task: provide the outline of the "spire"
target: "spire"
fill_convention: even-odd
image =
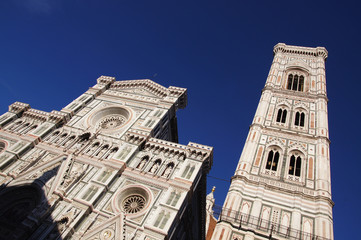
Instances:
[[[211,191],[207,196],[206,198],[208,203],[209,200],[212,204],[212,208],[213,207],[215,200],[214,196],[214,192],[216,188],[214,185]]]

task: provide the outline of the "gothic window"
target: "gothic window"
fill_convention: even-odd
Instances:
[[[130,153],[131,149],[130,147],[125,147],[127,148],[123,148],[120,153],[119,152],[118,158],[120,158],[120,160],[125,160],[125,159],[128,155]]]
[[[304,127],[305,119],[305,113],[301,112],[296,112],[295,117],[295,124],[294,122],[295,126],[297,126]]]
[[[77,136],[73,135],[71,136],[66,140],[62,143],[62,146],[66,146],[65,147],[69,145],[71,144],[69,143],[73,143],[72,142],[76,137]]]
[[[292,156],[290,158],[289,170],[288,174],[293,176],[300,177],[301,173],[301,168],[302,160],[300,156],[295,156],[293,153]]]
[[[266,169],[274,171],[277,171],[278,164],[280,155],[278,151],[275,151],[275,152],[273,150],[269,151],[269,152],[266,165]]]
[[[48,140],[50,142],[51,142],[58,136],[60,132],[58,131],[57,131],[53,133]]]
[[[98,152],[95,156],[99,157],[103,156],[106,152],[108,150],[109,146],[108,144],[107,144],[103,146],[99,152],[98,150]]]
[[[99,142],[94,143],[90,148],[87,148],[89,149],[85,152],[90,155],[95,152],[95,151],[99,146],[100,145]]]
[[[91,135],[88,131],[87,133],[85,133],[79,136],[79,139],[83,142],[88,141]]]
[[[160,117],[162,115],[163,111],[162,111],[158,109],[158,111],[157,109],[153,116],[158,117]]]
[[[164,210],[160,212],[157,219],[156,218],[156,223],[155,221],[154,226],[159,228],[162,229],[164,228],[166,224],[170,217],[170,213],[166,213],[166,215]]]
[[[155,122],[155,120],[148,120],[145,125],[147,127],[151,127]]]
[[[21,126],[19,126],[21,127],[15,130],[20,133],[22,131],[27,128],[30,124],[31,123],[26,123]]]
[[[110,152],[109,151],[105,158],[106,159],[107,159],[111,158],[114,154],[115,153],[118,151],[118,147],[114,147]]]
[[[174,206],[172,207],[176,206],[176,205],[179,200],[181,196],[181,193],[177,193],[176,191],[172,191],[168,199],[167,200],[166,204],[169,205]]]
[[[100,176],[99,176],[97,180],[104,183],[105,182],[106,182],[112,173],[112,171],[108,170],[104,171],[103,171]]]
[[[97,191],[98,189],[97,187],[93,186],[91,187],[89,187],[85,193],[82,198],[83,199],[87,201],[90,201],[93,197]]]
[[[296,75],[291,74],[290,73],[288,77],[287,88],[288,90],[299,91],[301,91],[302,92],[304,88],[304,76],[302,75],[298,76],[300,75],[294,74]]]
[[[18,121],[14,123],[9,129],[9,130],[13,130],[17,127],[21,125],[23,121]]]
[[[28,128],[23,131],[23,134],[25,134],[36,128],[37,128],[38,125],[34,125]]]
[[[66,138],[68,134],[66,133],[63,134],[59,137],[61,138],[59,138],[53,143],[57,143],[56,144],[61,142],[62,141]]]
[[[283,123],[287,122],[286,121],[287,114],[287,110],[285,109],[279,109],[277,115],[276,122]]]
[[[195,169],[195,166],[192,166],[192,167],[189,165],[187,165],[183,173],[182,174],[182,178],[190,179],[190,178],[192,175]]]

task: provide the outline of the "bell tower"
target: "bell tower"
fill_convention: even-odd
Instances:
[[[334,204],[331,198],[330,168],[328,123],[325,69],[325,62],[329,52],[323,47],[314,48],[294,46],[279,43],[274,48],[274,58],[246,141],[234,175],[215,230],[212,239],[250,240],[255,239],[286,239],[333,239],[333,225],[332,208]]]

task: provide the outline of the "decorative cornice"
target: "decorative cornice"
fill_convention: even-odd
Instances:
[[[97,83],[103,85],[107,85],[112,83],[116,80],[115,77],[105,76],[101,76],[97,79]]]
[[[328,51],[323,47],[315,47],[317,48],[305,47],[297,46],[287,45],[283,43],[277,43],[279,44],[275,45],[273,51],[275,55],[280,52],[283,53],[293,54],[296,55],[301,55],[317,57],[319,56],[326,60],[328,56]]]
[[[49,116],[48,121],[56,124],[61,123],[66,123],[70,118],[70,114],[54,110],[49,114]]]
[[[334,205],[334,203],[331,198],[324,196],[317,195],[314,193],[318,192],[317,190],[313,190],[293,185],[293,187],[298,188],[294,190],[282,188],[268,184],[267,183],[263,181],[259,181],[248,179],[247,177],[239,175],[234,175],[231,179],[231,185],[234,180],[240,180],[246,182],[246,185],[254,185],[256,186],[261,185],[265,187],[267,189],[277,192],[291,194],[295,195],[300,196],[303,198],[306,198],[314,201],[318,200],[322,200],[328,202],[332,208]],[[303,191],[300,191],[300,189],[304,189],[310,193],[311,194],[307,194]]]
[[[327,102],[329,101],[326,94],[321,94],[306,92],[301,92],[278,88],[276,88],[269,86],[265,86],[262,90],[262,92],[269,90],[270,91],[273,93],[277,93],[287,95],[290,97],[295,97],[293,96],[299,97],[311,99],[323,99]]]
[[[148,135],[146,133],[132,129],[130,129],[125,135],[125,140],[129,143],[135,144],[137,145],[141,145],[148,137]]]
[[[34,109],[28,109],[28,110],[24,112],[23,117],[25,117],[37,120],[44,122],[48,119],[49,115],[49,113],[42,111]]]
[[[9,112],[11,112],[15,114],[20,114],[25,111],[29,109],[30,109],[30,105],[25,103],[20,102],[16,102],[12,104],[9,107]]]

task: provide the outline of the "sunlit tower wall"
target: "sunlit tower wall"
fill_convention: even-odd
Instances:
[[[325,69],[325,62],[329,52],[323,47],[314,48],[294,46],[279,43],[274,48],[274,57],[261,98],[234,175],[215,230],[211,239],[226,239],[239,240],[248,239],[327,239],[333,239],[333,225],[332,208],[334,204],[331,198],[331,192],[328,121]]]

